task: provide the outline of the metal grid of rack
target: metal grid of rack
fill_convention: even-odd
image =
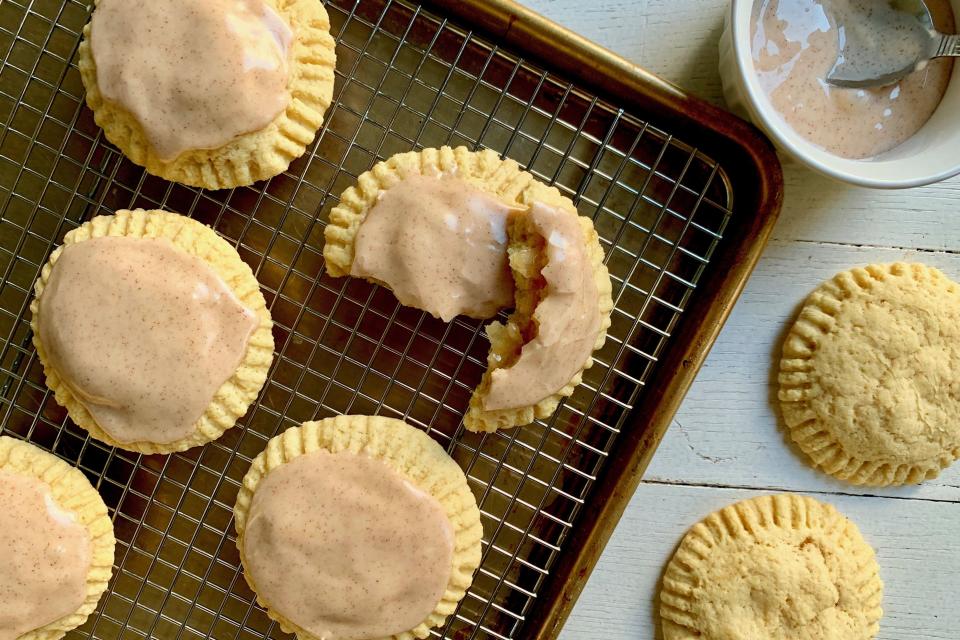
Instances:
[[[327,1],[339,57],[335,99],[315,144],[282,175],[253,187],[208,193],[149,177],[106,142],[83,101],[83,89],[74,59],[89,6],[76,0],[4,0],[0,6],[0,431],[50,450],[79,466],[102,493],[114,519],[118,543],[112,587],[76,638],[286,638],[263,612],[241,576],[230,514],[241,477],[269,437],[301,421],[350,412],[397,416],[431,433],[464,468],[481,507],[484,529],[482,566],[460,608],[434,637],[522,639],[525,618],[558,557],[622,429],[644,383],[655,373],[657,362],[731,215],[732,195],[718,164],[693,147],[458,25],[405,0]],[[607,254],[616,304],[607,342],[576,392],[548,421],[487,436],[464,432],[460,419],[484,368],[486,345],[481,323],[459,318],[448,325],[398,304],[388,292],[359,281],[329,278],[322,267],[323,225],[339,194],[375,162],[398,152],[446,144],[495,149],[570,196],[595,223]],[[33,280],[62,235],[93,215],[132,207],[172,209],[211,225],[236,246],[257,275],[275,320],[276,361],[261,396],[237,428],[205,447],[170,456],[140,456],[103,446],[71,423],[43,384],[42,370],[30,341],[28,308]]]

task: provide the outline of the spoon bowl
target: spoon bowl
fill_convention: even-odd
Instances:
[[[837,156],[812,143],[787,124],[772,103],[760,78],[754,58],[753,24],[756,14],[757,0],[731,0],[720,45],[720,70],[726,102],[732,110],[751,120],[768,134],[780,150],[798,163],[833,179],[853,185],[877,189],[902,189],[931,184],[960,174],[960,127],[956,116],[960,111],[960,65],[955,65],[947,91],[932,117],[916,134],[899,146],[879,156],[863,159],[853,159]],[[960,0],[949,0],[954,16],[960,16]],[[791,169],[791,161],[786,161],[784,166]],[[953,30],[957,24],[942,27]]]
[[[946,36],[936,30],[930,10],[924,0],[884,0],[864,11],[851,10],[838,22],[839,50],[836,62],[825,78],[833,86],[849,88],[869,88],[889,85],[922,68],[933,58],[950,54],[948,42],[956,36]]]

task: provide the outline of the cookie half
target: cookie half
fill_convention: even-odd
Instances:
[[[784,343],[779,372],[779,398],[784,419],[791,436],[816,467],[836,477],[860,485],[884,486],[916,483],[935,477],[960,456],[960,330],[960,287],[936,269],[920,264],[896,264],[861,267],[840,273],[811,293]]]
[[[441,625],[465,595],[480,561],[482,529],[476,501],[459,466],[428,435],[398,420],[383,417],[339,416],[292,428],[270,440],[244,477],[234,511],[240,555],[246,579],[270,617],[302,640],[335,637],[405,640],[428,637],[430,629]]]
[[[0,633],[21,640],[56,640],[83,624],[96,607],[111,578],[115,544],[113,526],[103,501],[82,472],[53,455],[26,442],[0,436],[0,524],[0,538],[3,542],[3,552],[0,556],[0,574],[14,582],[0,585]]]
[[[493,322],[486,329],[491,344],[487,371],[471,398],[464,424],[468,430],[489,432],[525,424],[551,416],[563,398],[571,396],[582,380],[583,373],[593,365],[593,352],[604,346],[613,306],[612,287],[598,235],[590,219],[579,215],[572,202],[556,190],[534,182],[524,193],[524,199],[530,206],[526,214],[514,216],[510,226],[510,263],[516,285],[514,310],[505,323]],[[585,281],[568,290],[558,305],[549,299],[558,287],[547,274],[553,260],[569,260],[577,253],[586,271],[581,276]],[[564,226],[553,223],[545,229],[536,225],[536,218],[541,214],[568,219],[567,233],[563,233]],[[580,314],[559,320],[563,324],[548,335],[549,325],[558,313],[579,307]],[[543,351],[553,354],[542,367],[525,368],[525,361],[538,358]],[[557,249],[558,241],[565,245]]]
[[[857,527],[832,506],[798,495],[774,495],[746,500],[711,514],[687,533],[664,572],[659,602],[665,640],[725,640],[732,638],[763,640],[824,639],[869,640],[878,634],[883,588],[874,552],[863,539]]]
[[[63,246],[54,251],[35,285],[35,297],[31,304],[33,341],[44,368],[47,384],[75,423],[108,445],[144,453],[168,453],[202,445],[219,437],[245,413],[265,381],[273,356],[272,322],[256,278],[234,248],[209,227],[180,215],[162,211],[122,210],[113,215],[96,217],[66,235]]]
[[[247,185],[282,173],[312,142],[331,103],[336,59],[328,14],[320,0],[258,0],[272,16],[261,24],[250,24],[250,17],[228,12],[227,19],[216,20],[185,0],[161,0],[148,6],[117,0],[95,0],[94,18],[85,26],[78,64],[86,91],[86,101],[109,141],[116,145],[130,160],[161,178],[197,187],[219,189]],[[215,126],[227,128],[237,121],[238,107],[263,83],[252,81],[247,89],[231,88],[227,77],[220,82],[197,82],[204,62],[219,60],[210,46],[210,31],[226,34],[228,25],[235,40],[257,31],[268,43],[275,36],[284,43],[286,71],[278,110],[252,121],[255,129],[234,131],[226,140],[204,148],[180,147],[162,154],[156,134],[151,137],[147,130],[168,134],[190,118],[198,135],[185,137],[197,141]],[[105,41],[100,54],[114,56],[109,67],[109,82],[119,82],[133,96],[109,99],[102,89],[95,42],[97,11],[115,11],[117,15],[106,16],[117,24],[101,24]],[[254,42],[255,47],[241,58],[247,73],[262,73],[265,42]],[[204,102],[204,94],[222,87],[223,98],[211,105]],[[146,64],[138,64],[141,57],[152,65],[166,65],[157,72]],[[171,101],[163,110],[154,108],[161,99]],[[183,116],[180,123],[168,112],[174,109]],[[265,101],[251,100],[250,111]],[[153,118],[172,118],[166,126]],[[183,85],[177,85],[176,75],[182,74]],[[147,127],[139,118],[151,118]],[[135,109],[144,112],[138,119]],[[222,114],[209,111],[222,108]]]

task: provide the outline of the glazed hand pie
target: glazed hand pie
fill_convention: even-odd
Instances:
[[[480,561],[482,529],[476,501],[459,466],[428,435],[398,420],[382,417],[342,416],[291,428],[269,441],[244,478],[234,511],[238,536],[237,543],[247,582],[270,617],[301,640],[405,640],[428,637],[430,628],[441,626],[467,592]]]
[[[360,176],[357,185],[346,190],[330,215],[330,222],[325,229],[324,257],[328,273],[336,277],[351,275],[382,284],[391,290],[402,304],[424,310],[446,322],[461,314],[480,319],[492,318],[500,309],[512,307],[514,288],[507,255],[507,220],[510,212],[523,209],[522,195],[533,178],[510,160],[502,160],[492,151],[472,153],[462,147],[454,150],[447,147],[395,155]]]
[[[570,395],[592,363],[592,352],[604,344],[612,307],[611,286],[597,235],[590,220],[578,215],[571,201],[490,150],[474,152],[446,147],[396,155],[360,176],[357,185],[344,191],[325,231],[324,259],[330,275],[361,277],[389,288],[402,304],[422,309],[447,322],[459,314],[487,320],[508,307],[516,310],[505,324],[493,323],[487,329],[491,342],[488,371],[473,398],[463,424],[472,431],[489,431],[523,424],[551,415],[562,398]]]
[[[86,100],[108,140],[120,148],[126,156],[152,174],[184,184],[212,189],[246,185],[281,173],[311,144],[331,102],[335,63],[335,44],[329,33],[329,19],[321,0],[153,0],[144,3],[127,0],[95,0],[95,9],[79,50],[79,66],[86,93]]]
[[[183,216],[162,211],[120,211],[111,216],[99,216],[67,234],[63,246],[55,250],[35,286],[35,298],[31,305],[34,340],[49,386],[72,419],[97,439],[128,450],[149,453],[181,451],[213,440],[234,425],[256,398],[270,368],[273,353],[272,322],[255,277],[233,248],[210,228]]]
[[[102,499],[83,474],[60,459],[26,442],[0,436],[0,595],[0,637],[16,640],[56,640],[85,622],[106,589],[112,574],[115,542],[112,523]]]

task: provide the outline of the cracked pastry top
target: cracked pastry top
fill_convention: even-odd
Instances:
[[[828,504],[800,495],[773,495],[745,500],[713,513],[688,531],[664,572],[660,596],[660,612],[664,640],[729,640],[734,639],[795,640],[869,640],[878,635],[883,588],[874,551],[865,541],[856,525]]]
[[[778,375],[780,405],[789,434],[817,468],[836,477],[860,485],[884,486],[918,483],[935,477],[960,456],[960,428],[956,419],[960,406],[960,286],[938,270],[922,264],[894,264],[871,265],[842,272],[818,287],[809,297],[785,340]]]

